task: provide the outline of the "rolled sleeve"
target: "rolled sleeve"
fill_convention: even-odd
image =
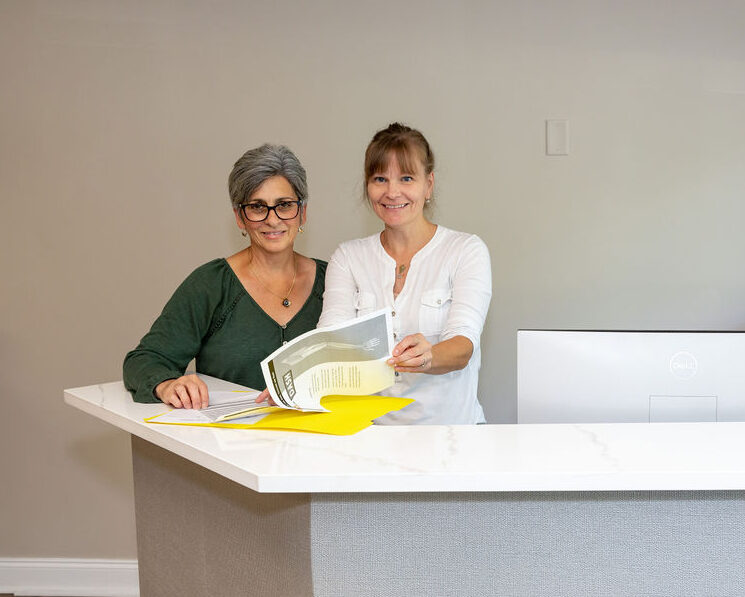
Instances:
[[[491,282],[491,265],[488,249],[483,241],[479,237],[472,235],[467,239],[460,253],[454,273],[452,286],[453,290],[452,301],[445,328],[440,339],[445,340],[458,336],[464,336],[472,342],[475,350],[479,345],[480,338],[485,322],[492,293]]]

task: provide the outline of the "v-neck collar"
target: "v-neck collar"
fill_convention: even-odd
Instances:
[[[310,258],[314,261],[315,267],[315,272],[313,284],[310,292],[304,303],[291,319],[284,324],[280,324],[265,311],[251,295],[245,287],[236,273],[225,258],[223,258],[224,263],[243,292],[247,297],[256,307],[261,314],[277,326],[283,329],[287,329],[300,315],[304,310],[314,294],[316,285],[318,281],[318,261],[314,258]]]
[[[429,252],[434,245],[436,239],[441,235],[442,226],[436,224],[436,230],[430,239],[413,255],[408,268],[411,268],[411,264],[420,259],[420,256],[425,255]],[[380,233],[376,234],[378,250],[382,256],[393,264],[395,270],[396,263],[395,259],[390,255],[388,253],[382,243]]]
[[[389,262],[388,271],[392,272],[393,278],[384,277],[384,281],[387,287],[388,282],[392,280],[388,290],[394,304],[407,294],[407,290],[410,286],[408,276],[404,283],[404,285],[398,295],[393,294],[393,288],[395,285],[396,266],[397,266],[396,260],[386,251],[382,243],[379,233],[377,239],[378,250],[384,261]],[[441,234],[442,226],[436,224],[436,229],[434,233],[424,246],[415,253],[410,260],[408,268],[410,274],[414,264],[426,256],[432,249],[435,245],[437,240]]]

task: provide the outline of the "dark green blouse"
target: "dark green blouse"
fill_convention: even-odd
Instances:
[[[126,355],[123,367],[124,383],[137,402],[158,402],[153,389],[164,380],[180,377],[191,360],[195,357],[198,372],[257,389],[266,388],[260,368],[260,362],[285,342],[315,328],[321,312],[326,266],[326,261],[316,260],[316,276],[310,296],[297,314],[285,326],[281,326],[264,312],[247,292],[225,259],[217,259],[195,269],[177,289],[138,346]]]

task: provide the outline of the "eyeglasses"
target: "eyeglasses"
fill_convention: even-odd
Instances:
[[[298,215],[300,206],[303,202],[301,200],[287,201],[279,201],[275,206],[269,206],[264,203],[258,202],[252,202],[240,205],[243,214],[247,220],[254,222],[260,222],[267,219],[270,211],[274,211],[275,215],[282,220],[290,220],[294,218]]]

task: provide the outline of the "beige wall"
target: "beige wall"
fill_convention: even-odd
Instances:
[[[1,491],[0,556],[135,557],[128,437],[62,404],[62,388],[120,379],[121,357],[137,342],[178,282],[197,264],[241,248],[226,194],[226,178],[233,161],[247,148],[268,140],[290,144],[308,168],[311,196],[308,230],[299,249],[325,259],[339,241],[373,232],[378,224],[359,204],[361,157],[373,131],[398,118],[424,130],[437,154],[438,222],[482,235],[493,255],[494,296],[486,330],[481,395],[490,422],[515,421],[515,330],[522,327],[742,329],[745,324],[745,233],[745,4],[737,0],[659,2],[533,1],[296,2],[34,1],[0,0],[0,275]],[[571,131],[571,156],[544,156],[544,120],[567,117]]]

